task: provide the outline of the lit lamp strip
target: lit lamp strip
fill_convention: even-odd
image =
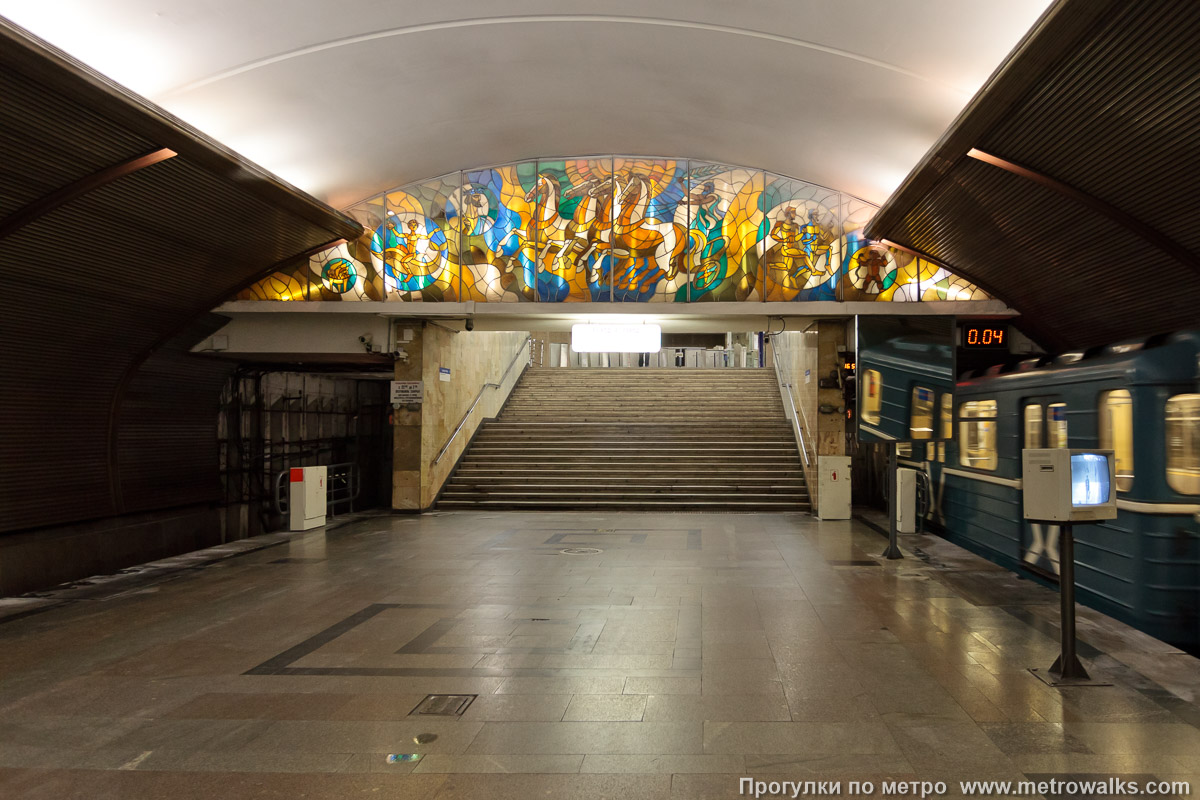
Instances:
[[[572,325],[571,348],[573,352],[580,353],[624,352],[633,353],[656,352],[661,349],[661,326],[653,323],[637,324],[602,324],[581,323]]]

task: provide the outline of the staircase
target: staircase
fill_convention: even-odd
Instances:
[[[810,503],[793,434],[785,415],[773,371],[758,369],[613,368],[607,369],[563,369],[529,369],[515,388],[497,420],[484,423],[444,487],[436,506],[441,509],[458,508],[807,511]]]

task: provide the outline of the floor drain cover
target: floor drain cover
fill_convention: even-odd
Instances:
[[[461,716],[478,695],[428,695],[409,715],[439,716]]]
[[[598,548],[582,547],[573,547],[560,550],[559,553],[567,555],[593,555],[602,553],[604,551]]]

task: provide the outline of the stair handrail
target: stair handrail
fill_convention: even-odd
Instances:
[[[793,385],[790,379],[790,371],[781,366],[782,361],[776,340],[777,336],[770,336],[770,342],[773,353],[773,359],[777,380],[780,386],[785,392],[792,412],[791,417],[792,426],[803,456],[805,466],[811,466],[811,462],[804,437],[803,430],[800,421],[803,411],[798,412],[793,399],[792,387]],[[807,425],[807,418],[804,416],[804,424]],[[780,371],[786,372],[786,378]]]
[[[462,416],[454,430],[442,446],[435,459],[431,462],[431,466],[436,466],[447,451],[453,441],[461,431],[466,421],[477,405],[488,388],[499,389],[504,382],[522,354],[526,354],[526,367],[530,363],[532,356],[529,346],[531,342],[531,336],[527,335],[517,350],[505,371],[497,383],[490,382],[483,384],[470,406]]]

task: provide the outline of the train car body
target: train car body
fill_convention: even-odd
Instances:
[[[1051,585],[1058,583],[1058,526],[1026,522],[1022,517],[1021,450],[1026,447],[1109,448],[1116,450],[1118,479],[1117,519],[1074,526],[1077,600],[1166,641],[1195,652],[1200,640],[1200,333],[1190,332],[1093,350],[1084,355],[1027,361],[1010,370],[989,370],[987,374],[960,379],[955,390],[951,439],[942,445],[914,443],[912,456],[900,463],[926,471],[930,480],[929,524],[949,539],[995,562]]]
[[[941,403],[949,401],[954,389],[954,348],[945,337],[918,336],[911,335],[894,338],[870,347],[860,347],[857,358],[860,439],[880,441],[909,441],[941,438],[941,432],[934,423]]]

